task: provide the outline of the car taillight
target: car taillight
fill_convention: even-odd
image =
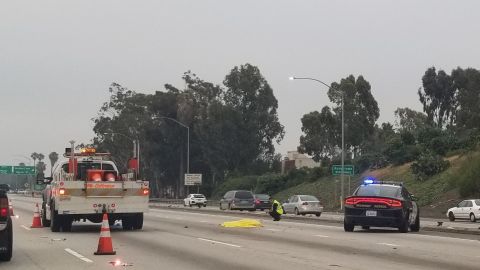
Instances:
[[[144,196],[149,195],[149,189],[143,189],[143,195],[146,195]]]
[[[2,217],[6,217],[8,214],[8,206],[9,208],[8,200],[5,198],[1,198],[0,201],[0,216]]]
[[[260,204],[261,203],[259,199],[256,199],[255,202],[255,204]]]
[[[1,208],[0,211],[0,216],[2,217],[6,217],[8,212],[7,208]]]
[[[355,203],[355,202],[354,198],[348,198],[345,200],[345,204],[348,205],[354,205]]]
[[[354,205],[362,203],[363,203],[384,204],[390,207],[402,207],[402,201],[394,199],[383,198],[379,198],[359,197],[351,197],[353,198],[348,198],[345,200],[345,204],[348,205]]]
[[[308,202],[303,202],[302,205],[308,205]]]
[[[59,195],[65,195],[66,192],[64,188],[60,188],[59,191]]]

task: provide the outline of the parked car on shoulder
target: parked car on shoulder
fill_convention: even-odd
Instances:
[[[255,208],[261,210],[269,209],[272,207],[272,203],[270,201],[270,196],[267,194],[256,194],[254,195],[255,203]]]
[[[203,206],[204,207],[206,207],[207,203],[207,201],[206,197],[202,194],[189,194],[184,200],[184,206],[188,206],[192,207],[194,205],[198,206],[199,208]]]
[[[227,192],[220,201],[219,206],[220,210],[239,210],[243,211],[244,210],[255,211],[255,202],[253,193],[251,191],[243,190],[233,190]]]
[[[465,200],[461,201],[458,205],[449,209],[448,209],[446,214],[450,221],[454,221],[457,219],[468,219],[472,222],[476,222],[480,217],[480,199],[468,199],[470,200]]]
[[[0,185],[0,261],[10,261],[12,257],[13,245],[13,232],[11,216],[11,211],[9,205],[9,200],[7,194],[8,190],[8,186],[4,185]]]
[[[319,199],[314,196],[310,195],[292,195],[287,201],[282,204],[283,209],[285,213],[293,213],[297,215],[315,214],[318,218],[323,211],[323,207],[321,204]]]

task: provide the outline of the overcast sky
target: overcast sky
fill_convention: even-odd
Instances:
[[[262,73],[271,85],[279,102],[279,118],[286,131],[285,138],[276,150],[283,154],[297,147],[301,133],[301,116],[330,104],[324,86],[310,81],[288,81],[290,75],[315,77],[329,84],[351,74],[364,76],[372,85],[372,92],[379,105],[381,113],[379,123],[394,120],[393,111],[399,106],[422,110],[416,91],[421,85],[421,77],[427,68],[432,66],[449,71],[458,66],[480,68],[480,1],[407,1],[273,0],[269,1],[253,0],[231,1],[223,0],[87,1],[15,1],[1,1],[0,13],[0,165],[29,162],[27,158],[34,151],[48,155],[52,150],[62,154],[70,139],[87,143],[94,137],[91,118],[95,117],[102,103],[108,99],[108,87],[113,81],[138,92],[149,93],[162,89],[166,82],[182,88],[181,75],[189,69],[205,80],[220,84],[231,68],[248,62],[259,67]]]

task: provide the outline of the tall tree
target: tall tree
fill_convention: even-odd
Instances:
[[[403,108],[397,108],[394,113],[395,115],[395,124],[398,129],[405,130],[411,132],[416,132],[423,128],[427,125],[427,117],[424,113],[418,112],[407,107]]]
[[[51,168],[51,175],[53,174],[53,170],[54,166],[58,160],[59,156],[58,157],[58,153],[55,152],[51,152],[48,157],[49,157]]]
[[[273,141],[279,142],[283,139],[284,133],[284,127],[279,123],[277,111],[278,102],[273,93],[272,89],[257,67],[250,64],[246,64],[241,66],[233,68],[223,82],[226,88],[224,99],[226,106],[231,106],[234,110],[240,114],[241,121],[237,123],[239,130],[237,144],[239,148],[239,154],[247,163],[253,160],[263,153],[274,154],[274,150]]]
[[[36,160],[38,159],[39,155],[37,152],[33,152],[30,157],[33,159],[34,163],[34,168],[36,168]]]
[[[441,128],[448,124],[453,125],[455,119],[456,107],[457,107],[455,95],[456,93],[452,78],[442,70],[437,73],[434,67],[427,69],[427,70],[422,78],[423,90],[421,87],[418,91],[419,99],[423,105],[423,109],[427,116],[428,122],[433,126]]]
[[[299,153],[305,153],[311,156],[316,162],[326,157],[330,157],[334,154],[338,133],[338,122],[328,106],[325,106],[320,113],[316,111],[304,115],[301,120],[302,124],[302,130],[305,134],[300,137],[300,145],[298,148]]]
[[[456,116],[456,124],[459,129],[466,130],[480,130],[480,71],[472,68],[462,69],[460,67],[452,71],[452,75],[454,87],[458,90],[457,100],[458,102],[458,108]]]
[[[361,75],[356,78],[351,75],[339,81],[332,83],[328,93],[330,100],[337,105],[333,110],[337,119],[340,123],[342,98],[343,96],[344,108],[345,134],[345,143],[346,149],[353,148],[353,153],[359,153],[363,149],[360,149],[363,142],[367,140],[373,135],[375,128],[375,123],[379,116],[379,110],[378,105],[371,92],[371,87],[369,82]],[[341,124],[337,126],[341,129]],[[339,141],[337,145],[341,145]]]

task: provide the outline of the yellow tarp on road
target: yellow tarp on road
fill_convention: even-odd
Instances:
[[[222,223],[221,226],[228,228],[237,228],[235,227],[242,228],[250,228],[263,227],[263,225],[260,221],[252,219],[242,219],[242,220],[226,222]]]

